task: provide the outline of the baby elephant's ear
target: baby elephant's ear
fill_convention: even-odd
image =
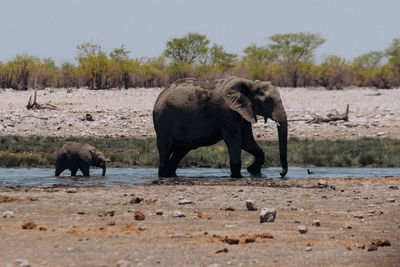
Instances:
[[[89,147],[87,146],[85,147],[83,147],[80,151],[80,155],[81,159],[86,161],[87,162],[93,161],[92,160],[94,151]]]
[[[255,123],[257,120],[253,107],[251,99],[252,82],[248,80],[237,78],[239,79],[234,79],[230,81],[225,85],[223,98],[224,97],[225,101],[229,107],[237,112],[245,119],[251,123]]]

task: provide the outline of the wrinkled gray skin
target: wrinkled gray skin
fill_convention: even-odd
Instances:
[[[90,176],[89,171],[89,166],[94,166],[103,168],[102,176],[105,176],[106,170],[106,160],[102,152],[99,151],[94,147],[88,144],[76,142],[67,142],[63,146],[58,153],[56,160],[56,165],[55,176],[59,176],[65,169],[69,169],[71,172],[71,176],[75,176],[79,168],[84,176]]]
[[[246,168],[252,175],[258,175],[265,160],[264,152],[255,141],[252,132],[252,123],[257,121],[256,115],[262,116],[266,119],[270,118],[277,122],[280,151],[280,156],[282,168],[281,177],[285,176],[288,170],[287,157],[287,116],[278,91],[270,82],[251,81],[246,79],[233,77],[225,79],[212,81],[203,81],[192,78],[178,80],[162,91],[155,104],[153,112],[153,118],[157,139],[157,144],[159,152],[159,177],[171,177],[176,176],[176,170],[180,161],[190,150],[203,146],[210,146],[223,139],[227,145],[230,161],[231,177],[238,178],[242,177],[240,172],[241,166],[241,148],[255,157],[255,162]]]

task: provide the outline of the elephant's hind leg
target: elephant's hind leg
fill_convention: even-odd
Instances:
[[[176,170],[180,161],[190,150],[189,148],[178,148],[176,149],[175,149],[170,160],[169,161],[169,176],[172,177],[176,177]]]
[[[56,167],[55,174],[55,176],[60,176],[60,175],[65,169],[60,167]]]
[[[253,175],[257,175],[261,173],[261,168],[265,161],[265,155],[263,151],[254,139],[251,129],[246,127],[242,132],[242,149],[249,153],[255,157],[255,159],[253,163],[247,167],[248,172]]]

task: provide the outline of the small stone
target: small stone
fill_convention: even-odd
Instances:
[[[105,216],[109,216],[113,217],[115,215],[115,211],[114,210],[110,210],[108,211],[104,211],[103,215]]]
[[[385,202],[395,202],[395,199],[391,198],[389,198],[385,200],[387,201]]]
[[[376,251],[378,249],[377,246],[370,244],[368,247],[367,251],[370,251],[368,252],[372,251]]]
[[[238,192],[243,192],[244,190],[243,189],[239,189]]]
[[[352,229],[352,226],[349,224],[345,224],[344,228],[347,229]]]
[[[137,211],[134,209],[128,209],[128,213],[135,213]]]
[[[162,216],[164,213],[164,211],[162,210],[158,210],[154,213],[157,215]]]
[[[78,211],[77,214],[81,215],[85,215],[85,212],[81,211]]]
[[[260,217],[260,223],[269,222],[274,222],[274,221],[276,217],[276,209],[274,208],[268,209],[270,208],[264,208],[261,210]]]
[[[32,221],[27,221],[29,222],[25,222],[22,226],[23,229],[29,229],[27,230],[36,229],[36,224]]]
[[[310,246],[306,246],[305,251],[308,252],[312,251],[312,247]]]
[[[289,199],[287,200],[286,201],[286,202],[291,203],[293,202],[291,201],[293,200]]]
[[[395,190],[399,190],[398,187],[399,186],[391,185],[393,186],[389,186],[389,189]]]
[[[296,211],[297,209],[297,207],[291,207],[291,210]]]
[[[194,203],[190,200],[184,199],[180,200],[179,201],[179,205],[187,205],[192,204]]]
[[[246,206],[249,211],[256,211],[258,209],[256,205],[255,201],[251,200],[246,200]]]
[[[368,212],[372,214],[376,212],[376,210],[369,210]]]
[[[379,132],[378,131],[377,136],[381,136],[385,135],[385,132]]]
[[[13,218],[14,216],[14,212],[13,212],[9,210],[5,211],[3,214],[3,218],[8,219]]]
[[[358,214],[353,216],[356,218],[362,219],[365,217],[361,214]]]
[[[328,185],[326,180],[319,180],[318,183],[318,187],[321,188],[326,188]]]
[[[30,267],[30,264],[28,260],[24,259],[16,259],[15,262],[17,265],[18,263],[20,267]]]
[[[143,198],[137,197],[135,197],[131,199],[129,203],[132,204],[137,204],[143,201]]]
[[[69,188],[65,191],[68,193],[76,193],[77,191],[77,189],[75,188]]]
[[[116,267],[131,267],[131,265],[128,261],[124,260],[120,260],[116,263]]]
[[[381,209],[379,212],[379,215],[383,215],[384,213]]]
[[[179,218],[186,217],[185,213],[182,212],[178,210],[177,210],[173,211],[173,212],[172,216],[175,217]]]
[[[299,219],[295,219],[295,223],[301,223],[301,220]]]
[[[298,229],[299,233],[302,234],[306,234],[308,230],[306,226],[300,225],[299,224]]]
[[[143,220],[145,219],[145,215],[140,211],[136,211],[134,214],[135,221],[136,220]]]
[[[312,225],[319,226],[321,225],[319,220],[313,220]]]

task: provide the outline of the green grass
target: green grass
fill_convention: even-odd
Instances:
[[[94,138],[89,139],[73,138],[63,140],[53,137],[34,137],[0,136],[0,167],[51,167],[54,163],[57,151],[66,141],[78,141],[88,143],[100,149],[112,163],[130,166],[157,167],[158,163],[158,154],[155,139],[117,138],[113,139],[107,138],[102,139]],[[400,140],[366,138],[352,141],[338,140],[334,141],[326,140],[319,141],[313,140],[300,140],[292,137],[288,144],[288,161],[290,165],[311,165],[322,167],[400,167]],[[229,167],[229,159],[226,147],[222,141],[213,146],[200,148],[190,152],[182,161],[179,167],[206,167],[225,168]],[[278,141],[258,141],[266,156],[266,166],[280,166]],[[242,165],[246,166],[253,161],[253,157],[247,153],[242,151]]]

